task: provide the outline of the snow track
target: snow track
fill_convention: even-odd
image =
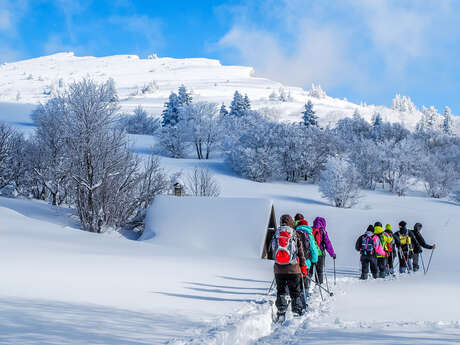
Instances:
[[[356,274],[355,270],[341,268],[338,272],[346,272],[348,276],[337,278],[337,285],[333,286],[332,276],[329,277],[330,287],[334,293],[334,297],[325,296],[322,301],[318,288],[314,288],[313,292],[309,300],[309,310],[304,316],[297,318],[288,312],[286,321],[281,325],[272,324],[271,317],[272,307],[275,297],[274,293],[255,302],[250,302],[236,312],[228,315],[216,321],[210,321],[210,327],[202,328],[198,334],[184,338],[177,338],[165,343],[169,345],[196,345],[200,344],[221,345],[250,345],[313,344],[354,344],[363,342],[375,344],[385,343],[412,344],[416,341],[420,344],[457,344],[460,340],[460,320],[452,321],[425,321],[371,320],[367,321],[357,320],[342,320],[335,315],[334,306],[337,300],[349,299],[348,289],[373,289],[383,284],[389,286],[397,281],[407,284],[415,275],[406,275],[380,280],[359,281],[356,277],[350,277]],[[418,278],[423,275],[417,272]],[[351,309],[349,315],[354,315]],[[360,303],[355,299],[353,303]]]

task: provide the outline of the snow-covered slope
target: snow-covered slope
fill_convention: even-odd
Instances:
[[[122,111],[128,112],[138,105],[143,105],[151,115],[159,115],[170,92],[176,90],[182,83],[193,92],[194,99],[229,104],[236,89],[249,95],[254,109],[270,108],[271,115],[290,121],[300,121],[302,108],[307,99],[311,99],[323,125],[333,124],[338,120],[346,116],[351,116],[356,109],[369,121],[377,110],[381,113],[384,121],[401,122],[412,129],[419,120],[421,115],[419,111],[411,112],[399,112],[383,106],[363,106],[324,95],[320,97],[310,97],[309,92],[298,87],[285,86],[278,82],[256,77],[251,67],[233,66],[222,66],[218,60],[199,58],[186,59],[158,58],[142,59],[134,55],[121,55],[105,57],[78,57],[71,53],[59,53],[52,55],[11,63],[5,63],[0,66],[0,102],[38,103],[46,101],[52,94],[66,87],[68,83],[86,77],[90,77],[98,81],[104,81],[111,77],[114,81],[121,100]],[[269,100],[271,93],[279,97],[280,91],[284,92],[287,102]]]
[[[0,259],[2,263],[0,291],[0,344],[7,344],[221,344],[352,344],[363,343],[432,344],[460,342],[459,268],[456,264],[460,242],[457,229],[460,222],[459,207],[444,200],[429,199],[416,194],[400,197],[381,192],[367,192],[359,205],[353,209],[338,209],[331,206],[320,196],[317,186],[287,183],[258,183],[235,177],[222,161],[198,162],[207,165],[215,172],[225,197],[249,197],[273,200],[277,218],[284,213],[302,212],[310,222],[316,216],[324,216],[337,254],[337,285],[333,286],[332,260],[328,257],[329,284],[336,294],[322,302],[318,291],[314,292],[310,305],[311,310],[306,317],[290,321],[281,330],[272,327],[270,300],[265,295],[273,276],[272,263],[256,258],[240,257],[239,253],[225,253],[234,247],[225,245],[226,235],[219,232],[219,219],[214,233],[220,247],[212,253],[188,251],[187,235],[179,242],[150,239],[146,241],[131,241],[108,234],[98,235],[78,230],[74,213],[69,209],[53,207],[42,202],[0,198]],[[423,233],[427,242],[438,244],[429,273],[400,277],[396,280],[359,281],[359,255],[354,249],[355,240],[369,224],[378,220],[395,225],[403,218],[411,225],[418,221],[424,224]],[[163,165],[170,171],[187,170],[197,164],[196,160],[163,159]],[[188,219],[177,219],[167,229],[173,238],[179,238]],[[424,252],[426,263],[430,252]]]

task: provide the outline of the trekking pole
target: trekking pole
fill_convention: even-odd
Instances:
[[[426,271],[426,273],[428,272],[431,262],[433,254],[435,249],[432,249],[432,250],[428,264]]]
[[[304,280],[302,276],[301,278],[303,289],[304,298],[305,306],[305,310],[307,307],[307,297],[306,293]]]
[[[423,254],[421,253],[420,252],[421,263],[422,261],[422,266],[424,273],[425,276],[426,272],[426,271],[423,258]]]
[[[323,287],[317,282],[319,281],[318,274],[315,269],[315,282],[318,287],[320,287],[320,295],[323,302],[324,300],[322,293],[321,287]]]
[[[334,257],[333,261],[334,273],[334,285],[336,285],[336,267],[335,260],[336,260]]]
[[[267,293],[267,297],[269,295],[271,291],[275,281],[275,279],[274,277],[271,283],[270,287]]]
[[[400,255],[402,256],[406,265],[406,267],[409,274],[410,272],[408,262],[405,255],[404,254],[403,250],[401,249],[403,248],[399,248]]]
[[[322,289],[323,290],[328,293],[331,297],[334,295],[333,292],[332,292],[328,290],[312,279],[308,276],[305,277],[310,281],[310,282],[315,284],[316,285],[320,288],[320,293]]]
[[[324,275],[325,277],[327,290],[331,291],[330,290],[328,284],[327,274],[326,263],[326,258],[325,256],[324,271]]]

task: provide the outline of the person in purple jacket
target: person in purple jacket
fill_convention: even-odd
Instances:
[[[321,217],[315,217],[313,224],[313,235],[319,248],[318,255],[318,261],[314,267],[316,267],[318,283],[321,284],[323,283],[324,268],[326,251],[335,261],[336,257],[333,247],[326,230],[326,220]],[[311,269],[311,275],[313,278],[313,266]]]

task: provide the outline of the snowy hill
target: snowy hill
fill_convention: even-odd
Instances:
[[[264,109],[275,117],[289,121],[300,121],[304,103],[311,98],[323,126],[334,123],[345,116],[351,116],[357,108],[364,118],[370,120],[375,112],[380,112],[384,121],[400,122],[413,129],[422,115],[418,110],[399,112],[383,106],[359,105],[344,100],[332,98],[317,89],[310,92],[298,87],[285,86],[278,82],[262,78],[254,77],[254,70],[250,67],[221,65],[219,61],[202,58],[181,59],[152,57],[148,59],[142,59],[134,55],[120,55],[105,57],[78,57],[71,53],[59,53],[52,55],[11,63],[5,63],[0,66],[0,102],[12,102],[37,104],[44,101],[71,82],[88,76],[98,81],[106,81],[109,77],[113,79],[120,97],[122,110],[128,112],[138,105],[142,105],[152,115],[159,115],[169,94],[183,84],[192,91],[195,100],[208,101],[229,104],[235,90],[248,94],[254,109]]]

